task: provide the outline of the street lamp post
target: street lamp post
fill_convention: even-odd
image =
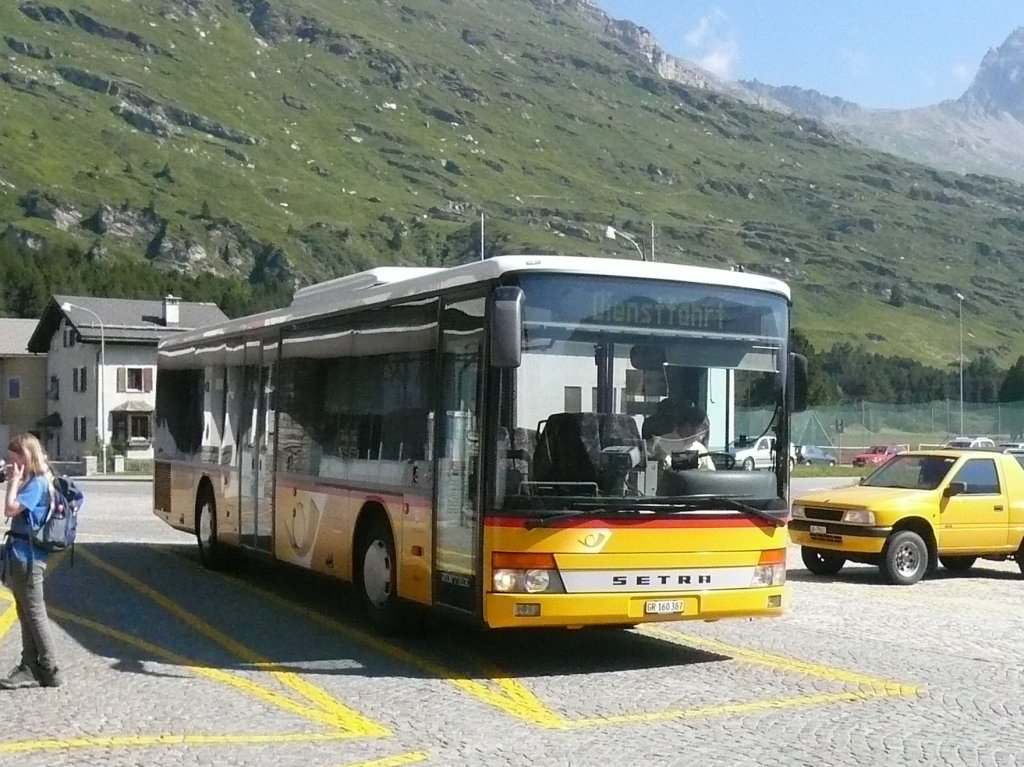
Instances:
[[[77,308],[90,314],[97,319],[100,329],[100,349],[99,372],[97,376],[99,411],[97,419],[97,440],[101,449],[102,473],[107,473],[106,427],[105,396],[105,333],[103,321],[96,312],[83,306],[64,301],[61,308],[66,312],[73,308]]]
[[[960,421],[960,435],[964,436],[964,370],[963,347],[963,332],[962,311],[964,296],[959,291],[956,295],[958,302],[959,338],[959,399]]]
[[[606,238],[614,240],[619,235],[621,236],[631,243],[637,250],[643,261],[648,261],[643,250],[639,243],[631,236],[627,233],[617,229],[611,225],[607,225],[605,234]]]

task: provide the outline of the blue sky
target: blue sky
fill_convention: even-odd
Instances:
[[[671,54],[692,61],[728,79],[757,79],[773,85],[795,85],[846,99],[871,108],[907,108],[959,97],[970,83],[988,49],[998,47],[1018,26],[1024,26],[1024,3],[1017,0],[719,0],[593,0],[612,17],[628,19],[651,30],[663,48]]]

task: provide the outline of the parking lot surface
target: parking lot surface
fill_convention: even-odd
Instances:
[[[780,619],[713,623],[668,622],[633,630],[487,632],[427,619],[415,635],[396,639],[377,635],[362,623],[347,587],[248,559],[219,574],[200,568],[190,539],[152,518],[148,482],[85,481],[87,504],[73,564],[68,557],[53,565],[46,584],[66,683],[61,689],[0,692],[0,765],[251,765],[340,767],[406,765],[1024,765],[1024,581],[1013,563],[983,563],[966,575],[937,574],[910,588],[885,585],[874,568],[850,565],[834,578],[817,578],[804,571],[795,548],[790,552],[790,610]],[[0,671],[16,664],[21,643],[9,593],[0,588]]]

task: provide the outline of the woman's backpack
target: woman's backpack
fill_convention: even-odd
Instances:
[[[41,526],[32,532],[32,543],[47,552],[54,552],[73,549],[77,531],[78,514],[84,503],[84,495],[71,478],[64,475],[55,478],[53,483],[54,495],[47,517]]]

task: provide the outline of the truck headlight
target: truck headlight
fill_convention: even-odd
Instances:
[[[792,510],[792,517],[797,518],[805,518],[805,512],[803,507],[798,505],[793,505]]]
[[[866,509],[851,509],[844,512],[842,521],[848,523],[866,525],[872,525],[876,522],[874,512]]]

